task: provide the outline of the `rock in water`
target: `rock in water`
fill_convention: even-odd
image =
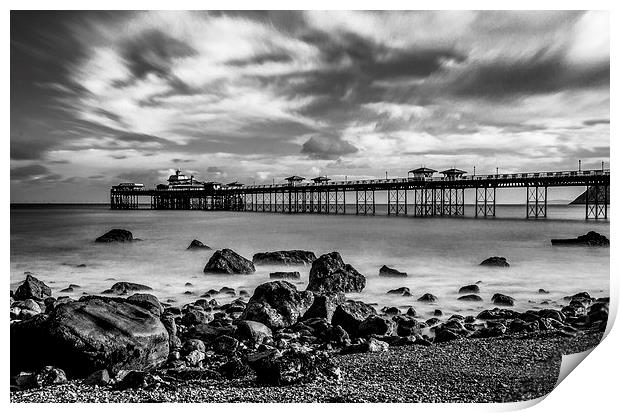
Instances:
[[[102,292],[102,294],[112,294],[123,295],[133,291],[139,291],[152,290],[152,288],[148,286],[140,284],[128,282],[117,282],[109,289]]]
[[[255,272],[255,268],[253,263],[230,249],[223,249],[221,250],[217,250],[209,260],[204,269],[204,273],[227,274],[251,274]]]
[[[411,296],[411,293],[409,288],[407,287],[398,287],[400,288],[390,290],[386,293],[389,294],[393,294],[405,296]]]
[[[514,306],[514,298],[511,297],[503,294],[497,293],[495,294],[494,294],[492,298],[492,302],[497,305],[510,306]]]
[[[481,266],[502,267],[509,267],[509,264],[506,259],[507,258],[494,256],[488,258],[484,260],[480,263]]]
[[[10,345],[11,369],[16,371],[31,370],[47,365],[59,366],[71,376],[82,377],[101,369],[107,369],[114,374],[120,370],[147,369],[157,367],[166,361],[169,353],[168,333],[159,319],[150,312],[123,299],[89,296],[76,301],[57,306],[48,316],[41,315],[30,320],[11,324]]]
[[[290,272],[274,272],[270,273],[270,278],[273,279],[288,279],[299,280],[300,278],[300,273],[297,271],[294,271]]]
[[[349,292],[360,292],[364,289],[366,282],[365,277],[356,270],[349,264],[345,264],[338,252],[333,252],[321,256],[313,262],[309,277],[309,282],[307,290],[322,294],[326,293]]]
[[[420,297],[419,297],[417,301],[424,302],[435,302],[437,301],[437,297],[432,294],[428,293],[425,293],[425,294]]]
[[[285,250],[283,251],[279,251],[259,253],[254,254],[252,260],[255,265],[310,265],[317,259],[314,253],[310,251],[296,250]]]
[[[29,274],[27,274],[25,281],[18,287],[14,294],[14,300],[24,300],[28,299],[43,300],[51,296],[51,289],[44,283],[33,276]]]
[[[360,301],[349,300],[337,306],[332,317],[332,326],[341,326],[350,336],[354,337],[358,336],[360,323],[361,324],[368,316],[377,314],[375,309],[371,306]]]
[[[608,238],[598,233],[590,230],[587,234],[576,237],[578,238],[568,239],[552,239],[551,241],[552,245],[574,245],[597,246],[609,246],[610,243]]]
[[[155,316],[160,317],[163,312],[163,308],[157,297],[151,294],[137,293],[128,297],[127,300],[149,311],[155,315]]]
[[[467,285],[460,288],[458,292],[460,294],[478,294],[480,291],[479,286],[475,284],[471,284],[473,285]]]
[[[482,301],[482,298],[479,296],[475,294],[469,294],[460,297],[456,300],[465,301]]]
[[[112,229],[105,234],[97,238],[96,242],[102,243],[119,242],[130,242],[134,240],[133,235],[130,231],[122,229]]]
[[[388,277],[407,277],[407,273],[405,272],[401,272],[395,269],[388,267],[384,265],[380,268],[379,272],[379,276]]]
[[[285,281],[275,281],[259,285],[255,290],[240,318],[246,320],[257,321],[264,324],[271,329],[288,327],[296,323],[301,317],[312,305],[314,298],[313,294],[308,291],[299,292],[293,284]]]
[[[189,250],[198,249],[202,249],[211,250],[211,248],[200,241],[196,239],[193,239],[190,244],[187,248]]]

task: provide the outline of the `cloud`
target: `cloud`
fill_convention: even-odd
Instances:
[[[356,153],[359,149],[347,141],[336,137],[318,136],[313,136],[304,142],[301,149],[301,153],[306,154],[312,159],[333,160],[337,159],[344,155]]]

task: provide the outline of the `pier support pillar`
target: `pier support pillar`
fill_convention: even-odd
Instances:
[[[491,216],[495,217],[495,210],[496,202],[495,204],[496,188],[494,187],[476,187],[475,212],[475,217],[482,216],[486,217]]]
[[[586,187],[585,197],[586,219],[607,219],[608,217],[607,211],[608,201],[607,197],[609,187],[602,185],[595,185]]]
[[[536,218],[547,217],[547,187],[533,186],[529,186],[525,189],[527,190],[526,211],[526,218]]]
[[[399,214],[407,215],[407,189],[401,189],[397,188],[395,189],[388,189],[388,215],[401,215]]]

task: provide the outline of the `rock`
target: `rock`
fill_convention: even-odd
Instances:
[[[163,308],[157,297],[151,294],[140,293],[136,293],[128,297],[127,300],[149,311],[155,315],[155,316],[160,317],[163,312]]]
[[[491,310],[483,310],[476,318],[483,320],[491,320],[506,319],[510,319],[518,317],[519,313],[508,309],[503,309],[495,308]]]
[[[214,341],[217,337],[224,335],[229,335],[233,336],[236,335],[237,326],[228,325],[219,325],[219,326],[204,324],[197,324],[187,329],[184,337],[189,338],[196,338],[201,340],[206,343],[210,343]]]
[[[279,251],[259,253],[254,254],[252,260],[255,265],[310,265],[317,259],[314,253],[310,251],[296,250],[286,250],[284,251]]]
[[[480,263],[481,266],[502,267],[509,267],[509,264],[506,259],[507,258],[494,256],[488,258],[484,260]]]
[[[91,385],[101,386],[105,386],[110,385],[112,381],[108,371],[109,370],[103,369],[95,371],[91,374],[84,380],[84,384]]]
[[[273,279],[289,279],[298,280],[302,277],[300,277],[300,273],[297,271],[293,271],[291,272],[274,272],[270,273],[270,278]]]
[[[511,297],[503,294],[497,293],[492,296],[492,302],[497,305],[508,306],[514,306],[514,298]]]
[[[429,293],[425,293],[425,294],[420,297],[419,297],[417,301],[424,302],[435,302],[437,301],[437,297]]]
[[[443,316],[443,314],[442,310],[438,309],[435,309],[433,313],[433,314],[435,317],[439,317]]]
[[[112,229],[105,234],[97,238],[95,241],[100,243],[121,242],[130,242],[134,240],[133,235],[130,231],[122,229]]]
[[[458,293],[461,294],[477,294],[481,291],[480,290],[479,286],[477,284],[473,284],[471,285],[467,285],[460,288]]]
[[[546,290],[541,288],[541,289],[538,290],[538,293],[541,294],[549,294],[549,291]]]
[[[257,382],[262,384],[283,385],[289,385],[299,383],[305,383],[313,381],[319,377],[326,377],[338,380],[341,371],[336,367],[328,353],[322,352],[317,352],[313,353],[300,349],[292,348],[282,352],[278,350],[271,350],[253,354],[248,356],[248,364],[255,371]]]
[[[67,383],[67,379],[66,375],[64,371],[58,368],[51,366],[45,366],[42,370],[37,373],[35,379],[37,383],[37,387],[46,387],[46,386],[63,384]]]
[[[390,335],[394,333],[395,327],[394,323],[390,320],[384,318],[377,315],[369,315],[365,320],[361,322],[358,328],[358,334],[363,337],[373,335]]]
[[[23,300],[30,299],[43,300],[46,298],[51,296],[51,289],[44,283],[33,276],[27,273],[25,280],[16,290],[13,296],[14,300]]]
[[[161,383],[161,379],[158,377],[147,371],[137,371],[133,370],[128,372],[120,378],[120,381],[116,384],[115,388],[119,390],[136,389],[144,389],[153,388],[156,384]]]
[[[411,296],[411,293],[409,288],[407,287],[398,287],[400,288],[390,290],[386,293],[388,294],[392,294],[406,296]]]
[[[211,248],[200,241],[196,239],[193,239],[187,248],[189,250],[201,250],[199,249],[207,250],[211,250]]]
[[[261,322],[271,329],[288,327],[296,323],[306,312],[311,306],[314,299],[314,295],[308,291],[299,292],[293,284],[285,281],[275,281],[259,285],[255,290],[240,318],[244,320],[248,320]]]
[[[467,294],[469,295],[462,296],[457,299],[457,300],[466,301],[471,301],[469,302],[476,301],[483,301],[481,297],[475,294]]]
[[[217,250],[209,260],[204,269],[204,273],[227,274],[251,274],[255,272],[255,268],[253,263],[230,249],[223,249],[221,250]]]
[[[145,291],[152,290],[152,288],[148,286],[140,284],[128,282],[117,282],[109,289],[101,293],[104,294],[111,294],[124,295],[132,291]]]
[[[441,343],[454,340],[461,338],[461,336],[453,331],[449,329],[441,329],[436,332],[434,343]]]
[[[399,308],[391,306],[393,307],[384,307],[381,311],[388,315],[399,315],[401,312]]]
[[[234,357],[220,366],[219,371],[224,377],[230,380],[245,377],[249,374],[250,370],[249,366],[245,363],[238,357]]]
[[[573,245],[596,246],[609,246],[610,243],[608,238],[598,233],[590,230],[587,234],[576,237],[578,238],[568,239],[552,239],[551,242],[552,245]]]
[[[29,372],[21,372],[16,375],[14,379],[17,386],[20,390],[24,390],[29,389],[36,388],[38,387],[38,383],[36,379],[36,374]]]
[[[376,310],[371,306],[360,301],[354,301],[350,300],[338,305],[335,310],[332,319],[332,326],[341,326],[351,337],[357,337],[360,324],[370,315],[376,315]]]
[[[343,349],[343,353],[366,353],[383,352],[388,351],[389,347],[388,342],[381,341],[372,337],[361,343],[349,346]]]
[[[166,361],[169,352],[168,333],[158,317],[138,306],[120,298],[110,298],[90,296],[58,306],[48,315],[35,317],[29,321],[11,324],[10,345],[11,368],[18,371],[37,368],[47,365],[57,366],[75,377],[83,377],[97,370],[105,368],[114,373],[122,369],[147,369],[156,367]]]
[[[414,307],[409,307],[406,313],[406,315],[413,317],[416,317],[417,313]]]
[[[212,313],[208,313],[203,310],[199,308],[187,308],[184,313],[181,319],[181,324],[187,326],[191,326],[208,323],[212,321],[214,317]]]
[[[250,341],[258,344],[262,343],[264,339],[268,338],[272,338],[272,330],[265,325],[259,322],[247,320],[240,320],[237,324],[237,337],[243,340],[250,340]]]
[[[380,268],[379,272],[379,276],[388,277],[407,277],[407,273],[405,272],[401,272],[395,269],[388,267],[384,265]]]
[[[39,314],[43,312],[40,305],[35,300],[31,299],[27,299],[23,301],[17,301],[11,306],[13,307],[17,307],[23,310],[29,310],[35,313],[35,314]]]
[[[361,292],[365,286],[366,282],[365,277],[356,270],[349,264],[345,264],[338,252],[333,252],[321,256],[312,263],[307,290],[322,294],[326,293],[349,292]]]
[[[74,289],[71,287],[66,287],[68,288],[61,289],[60,292],[63,293],[69,293],[74,292]]]
[[[343,293],[330,293],[332,294],[318,295],[314,295],[314,300],[310,308],[306,312],[303,317],[303,319],[320,318],[326,319],[328,323],[331,323],[334,312],[337,306],[345,302],[345,297]]]
[[[205,353],[201,351],[197,350],[194,350],[189,352],[189,353],[185,355],[185,360],[188,366],[192,367],[201,366],[202,362],[205,358]]]
[[[240,344],[238,340],[232,337],[225,335],[219,337],[214,341],[213,346],[213,350],[217,353],[226,355],[230,355],[235,353],[238,349]]]

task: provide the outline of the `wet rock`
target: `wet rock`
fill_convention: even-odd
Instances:
[[[296,250],[286,250],[284,251],[279,251],[259,253],[254,254],[252,260],[255,265],[310,265],[317,259],[314,253],[310,251]]]
[[[66,287],[68,288],[61,289],[60,292],[63,293],[69,293],[74,292],[74,289],[71,287]]]
[[[130,242],[134,240],[133,235],[130,231],[122,229],[112,229],[105,234],[97,238],[95,241],[100,243],[121,242]]]
[[[204,273],[227,274],[251,274],[255,272],[255,268],[253,263],[230,249],[223,249],[221,250],[217,250],[209,260],[204,269]]]
[[[205,358],[205,353],[201,351],[197,350],[193,350],[186,354],[184,358],[188,366],[193,367],[198,367],[202,365],[202,362]]]
[[[301,277],[299,272],[297,271],[294,271],[290,272],[274,272],[270,273],[270,278],[273,279],[288,279],[299,280]]]
[[[128,297],[127,301],[134,303],[139,306],[154,314],[155,316],[160,317],[163,312],[163,308],[157,297],[151,294],[140,293],[136,293]]]
[[[417,312],[416,312],[415,308],[411,307],[409,307],[406,313],[407,316],[415,317],[417,316]]]
[[[213,346],[213,350],[217,353],[226,355],[230,355],[235,353],[238,349],[240,344],[238,340],[232,337],[225,335],[219,337],[214,341]]]
[[[136,291],[148,291],[153,289],[148,286],[140,284],[128,282],[117,282],[109,289],[102,292],[102,294],[111,294],[124,295],[129,292]]]
[[[332,319],[332,326],[341,326],[351,337],[357,337],[360,324],[370,315],[376,315],[376,310],[371,306],[360,301],[354,301],[350,300],[338,305],[335,310]]]
[[[235,379],[246,377],[249,374],[250,370],[249,366],[245,363],[238,357],[234,357],[220,366],[219,371],[222,375],[224,377],[230,380]]]
[[[546,290],[541,288],[541,289],[538,290],[538,293],[541,294],[549,294],[549,291]]]
[[[380,268],[379,272],[379,276],[386,277],[407,277],[407,273],[405,272],[401,272],[395,269],[388,267],[384,265]]]
[[[37,388],[38,384],[36,378],[36,374],[31,372],[19,372],[14,378],[15,383],[18,389],[23,390]]]
[[[425,294],[418,298],[417,301],[424,302],[435,302],[437,301],[437,297],[432,294],[428,293],[425,293]]]
[[[609,246],[610,243],[608,238],[598,233],[590,230],[587,234],[576,237],[578,238],[568,239],[552,239],[551,242],[552,245],[572,245],[595,246]]]
[[[433,313],[434,316],[437,317],[442,317],[443,315],[443,314],[442,310],[438,309],[435,309]]]
[[[315,295],[313,303],[303,316],[303,319],[318,318],[322,318],[326,319],[328,323],[331,323],[334,312],[337,306],[345,302],[345,297],[343,293],[332,293],[334,294]]]
[[[333,252],[321,256],[313,262],[309,277],[309,282],[307,290],[322,294],[326,293],[349,292],[360,292],[364,289],[366,282],[365,277],[356,270],[349,264],[345,264],[338,252]]]
[[[506,259],[507,258],[494,256],[488,258],[484,260],[480,263],[481,266],[502,267],[509,267],[509,264]]]
[[[398,315],[402,312],[396,307],[384,307],[382,310],[383,313],[394,316],[394,315]]]
[[[271,329],[288,327],[296,323],[306,312],[311,306],[315,297],[310,291],[303,291],[299,292],[293,284],[285,281],[275,281],[262,284],[256,288],[245,309],[240,318],[244,320],[248,320],[261,322]]]
[[[73,376],[82,377],[102,368],[115,372],[121,369],[146,369],[156,367],[166,361],[169,352],[168,333],[158,317],[138,306],[122,299],[90,296],[58,306],[48,315],[35,317],[30,320],[11,325],[10,344],[11,368],[17,370],[31,370],[47,365],[57,366]]]
[[[467,285],[460,288],[458,293],[461,294],[477,294],[481,291],[480,290],[479,286],[477,284],[473,284],[471,285]]]
[[[400,288],[390,290],[386,293],[389,294],[399,295],[406,296],[411,296],[411,293],[409,288],[407,287],[398,287]]]
[[[441,329],[436,332],[434,343],[441,343],[459,339],[461,338],[461,336],[455,332],[451,330],[447,329]]]
[[[484,310],[478,314],[477,318],[483,320],[487,320],[510,319],[515,318],[520,314],[512,310],[495,308],[491,310]]]
[[[66,375],[64,371],[58,368],[51,366],[45,366],[36,374],[35,379],[38,387],[44,387],[54,385],[64,384],[67,383],[67,379]]]
[[[508,306],[514,306],[514,298],[511,297],[503,294],[497,293],[492,296],[492,302],[497,305]]]
[[[188,338],[196,338],[201,340],[206,343],[210,343],[214,341],[218,336],[226,335],[235,336],[236,334],[237,326],[229,325],[221,325],[217,326],[208,324],[197,324],[187,329],[187,330],[184,336]]]
[[[461,296],[456,300],[473,302],[479,301],[483,301],[481,297],[475,294],[467,294],[469,295]]]
[[[337,381],[340,375],[340,369],[336,367],[328,353],[322,352],[317,352],[313,353],[299,349],[292,348],[284,351],[273,350],[257,353],[248,356],[248,364],[255,371],[257,382],[262,384],[283,385],[289,385],[297,383],[304,383],[313,381],[319,377],[326,377]]]
[[[193,239],[187,248],[189,250],[211,250],[211,248],[200,241],[196,239]]]
[[[351,345],[343,349],[343,353],[347,354],[354,353],[368,353],[383,352],[388,351],[389,347],[388,343],[372,337],[358,344]]]
[[[435,317],[434,317],[425,321],[425,324],[428,326],[433,326],[439,323],[440,321],[442,321]]]
[[[175,349],[180,347],[180,340],[177,335],[177,328],[175,318],[172,314],[163,314],[160,319],[165,328],[168,333],[169,339],[169,346],[170,350]]]
[[[191,326],[208,323],[213,320],[213,314],[198,308],[187,308],[184,313],[181,319],[181,323],[186,326]]]
[[[392,321],[377,315],[369,315],[365,320],[361,322],[358,328],[358,335],[363,337],[373,335],[389,335],[393,334],[395,329],[395,325]]]
[[[420,322],[414,319],[413,317],[404,315],[406,316],[398,316],[393,318],[394,322],[397,324],[396,333],[399,336],[406,337],[415,334],[420,334],[422,326]]]
[[[84,380],[84,384],[90,385],[105,386],[111,384],[112,380],[107,369],[103,369],[95,371],[91,374]]]
[[[566,319],[566,316],[560,311],[552,309],[543,309],[538,311],[538,316],[542,318],[554,319],[562,323],[564,323]]]
[[[248,340],[254,343],[262,343],[264,339],[268,338],[272,338],[272,330],[265,325],[259,322],[247,320],[240,320],[237,324],[237,337],[243,340]]]
[[[28,299],[43,300],[46,298],[51,296],[51,289],[46,284],[39,280],[35,277],[27,273],[26,278],[22,284],[18,287],[12,297],[16,300],[24,300]]]

